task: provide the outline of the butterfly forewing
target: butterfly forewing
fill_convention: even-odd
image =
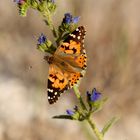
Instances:
[[[83,26],[78,27],[75,31],[74,31],[70,34],[69,35],[58,48],[55,53],[57,54],[57,53],[61,54],[60,53],[68,54],[66,55],[70,54],[72,55],[75,54],[75,55],[78,54],[76,55],[83,53],[85,52],[84,45],[85,32],[86,32]]]

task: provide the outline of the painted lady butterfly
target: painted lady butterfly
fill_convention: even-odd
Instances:
[[[49,69],[48,86],[48,90],[47,88],[48,94],[48,100],[50,104],[52,104],[56,102],[61,93],[62,93],[70,88],[71,88],[79,82],[80,78],[82,78],[85,72],[85,70],[87,66],[87,59],[86,52],[84,46],[84,42],[85,32],[86,32],[83,26],[80,26],[74,31],[70,34],[68,36],[60,45],[52,56],[45,56],[45,60],[47,60],[49,64]]]

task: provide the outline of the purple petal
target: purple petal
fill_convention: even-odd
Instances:
[[[66,113],[71,116],[75,114],[74,113],[73,111],[68,109],[67,111],[66,109]]]
[[[94,88],[90,98],[92,102],[93,101],[96,101],[100,99],[101,95],[101,93],[97,92],[95,88]]]
[[[72,21],[72,15],[69,13],[65,13],[63,20],[63,23],[70,24]]]
[[[40,45],[46,42],[47,39],[45,35],[42,33],[38,39],[38,44]]]
[[[77,23],[79,21],[80,17],[78,15],[76,18],[75,16],[72,20],[73,23]]]

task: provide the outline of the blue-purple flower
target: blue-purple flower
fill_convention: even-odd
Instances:
[[[91,95],[91,101],[96,101],[100,99],[101,95],[101,93],[100,93],[95,89],[97,88],[94,88]]]
[[[79,17],[73,17],[70,13],[66,13],[64,14],[63,23],[69,24],[72,23],[77,23],[79,21]]]
[[[75,114],[75,112],[69,109],[66,110],[67,115],[71,116]]]
[[[67,115],[72,116],[75,114],[76,114],[76,113],[78,110],[78,106],[75,105],[73,109],[74,110],[67,109],[66,111]]]
[[[42,33],[38,39],[38,45],[40,45],[45,43],[47,39],[45,35]]]
[[[94,102],[100,99],[101,97],[101,93],[99,93],[96,89],[95,87],[90,94],[90,92],[87,92],[87,97],[88,101]]]
[[[78,15],[77,17],[73,17],[72,20],[73,23],[77,23],[79,21],[80,17]]]
[[[72,15],[69,13],[65,13],[63,20],[63,23],[70,24],[72,21]]]

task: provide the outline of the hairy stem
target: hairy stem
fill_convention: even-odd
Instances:
[[[80,92],[77,86],[75,86],[73,87],[74,91],[74,92],[79,101],[81,106],[83,110],[87,110],[86,106],[83,101],[80,95]]]
[[[50,12],[46,4],[45,8],[46,9],[42,11],[43,16],[45,17],[45,21],[50,28],[53,34],[56,39],[58,38],[58,34],[53,24],[52,17]]]
[[[93,131],[98,139],[99,140],[103,140],[103,135],[102,134],[98,129],[93,121],[93,120],[90,119],[90,116],[87,120],[87,121],[91,127]]]

